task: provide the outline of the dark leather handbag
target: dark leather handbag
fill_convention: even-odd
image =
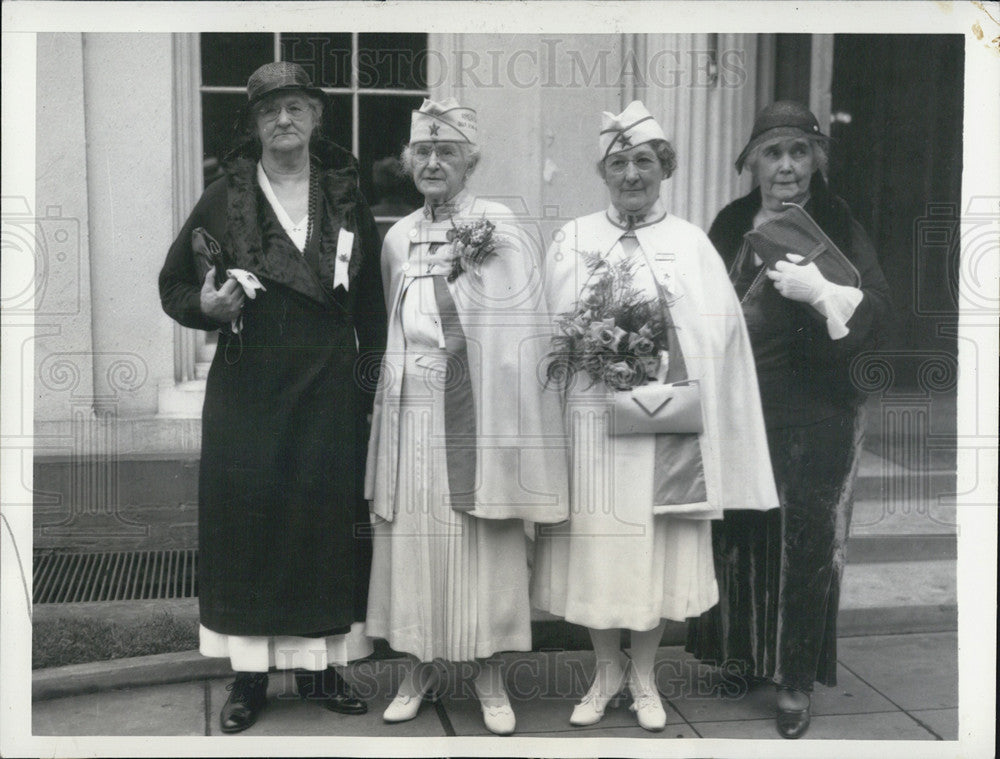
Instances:
[[[836,284],[860,288],[861,276],[854,265],[823,231],[814,219],[798,204],[785,202],[786,210],[775,218],[748,232],[743,236],[751,248],[769,269],[775,269],[778,261],[787,261],[786,254],[792,252],[805,257],[796,265],[816,264],[821,274],[828,280]]]
[[[215,272],[215,283],[216,289],[220,289],[227,279],[226,271],[228,267],[225,262],[223,253],[220,245],[210,233],[201,226],[192,230],[191,242],[199,285],[203,283],[207,273],[212,268]]]

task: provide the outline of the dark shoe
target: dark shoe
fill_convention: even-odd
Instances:
[[[335,669],[329,667],[321,672],[296,672],[295,677],[297,689],[300,696],[309,700],[320,702],[325,708],[331,711],[348,715],[359,715],[367,713],[368,709],[366,702],[358,698],[353,692],[350,685],[345,681]]]
[[[220,718],[221,730],[226,733],[236,733],[245,730],[254,724],[260,712],[266,704],[267,696],[268,675],[264,673],[237,673],[235,681],[226,687],[230,694],[221,711]]]
[[[808,729],[811,717],[810,711],[809,694],[795,689],[779,685],[778,691],[791,691],[803,695],[806,700],[805,708],[778,707],[776,722],[777,730],[782,737],[788,739],[796,739],[802,736]]]

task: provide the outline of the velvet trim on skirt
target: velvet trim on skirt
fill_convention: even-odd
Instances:
[[[811,692],[815,680],[830,687],[836,684],[837,649],[836,642],[840,589],[853,501],[853,489],[863,438],[863,413],[843,413],[808,426],[768,429],[768,444],[782,508],[766,512],[732,511],[713,525],[713,549],[721,603],[689,624],[686,649],[701,659],[747,675],[772,679],[779,684]]]

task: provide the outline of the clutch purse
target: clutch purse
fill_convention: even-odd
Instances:
[[[192,230],[191,237],[191,243],[194,254],[195,267],[199,284],[203,283],[207,273],[210,269],[214,269],[216,289],[220,288],[225,282],[227,278],[225,262],[221,247],[208,231],[201,226]]]
[[[824,277],[835,284],[856,287],[861,285],[861,277],[857,269],[807,212],[798,204],[785,202],[786,210],[777,217],[746,233],[743,237],[767,267],[773,270],[778,261],[787,261],[786,254],[792,251],[805,257],[797,265],[805,265],[811,262],[815,263]]]
[[[652,383],[636,387],[631,390],[614,392],[612,412],[612,434],[617,436],[636,434],[697,434],[703,431],[700,384],[697,380],[684,380],[673,383]]]

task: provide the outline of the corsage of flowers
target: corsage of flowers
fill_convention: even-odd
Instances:
[[[552,338],[552,349],[548,355],[551,360],[547,368],[547,380],[565,388],[577,371],[584,371],[591,380],[591,386],[601,381],[611,390],[627,390],[646,383],[648,379],[656,377],[662,362],[667,360],[666,323],[659,299],[650,299],[633,286],[634,263],[626,259],[610,264],[597,253],[584,253],[589,276],[573,311],[560,314],[556,323],[561,333]]]
[[[456,225],[452,221],[452,228],[447,233],[447,240],[453,244],[455,254],[451,261],[451,269],[447,277],[447,282],[454,282],[463,272],[471,270],[475,271],[489,258],[496,254],[496,244],[493,234],[496,226],[490,221],[484,218],[468,224]]]

